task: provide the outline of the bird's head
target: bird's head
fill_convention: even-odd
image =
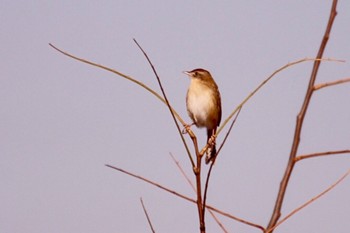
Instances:
[[[192,78],[204,81],[209,80],[213,79],[212,78],[212,77],[209,71],[206,70],[201,68],[196,68],[198,69],[195,69],[191,71],[184,71],[183,73],[187,75],[191,78]]]

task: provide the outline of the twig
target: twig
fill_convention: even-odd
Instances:
[[[196,149],[196,155],[197,161],[195,169],[196,184],[197,198],[197,206],[199,218],[200,230],[201,233],[205,233],[205,209],[203,206],[201,182],[201,165],[202,157],[198,152],[198,146]]]
[[[153,64],[147,54],[136,40],[137,39],[133,39],[135,43],[142,52],[147,60],[152,69],[152,70],[156,77],[160,88],[164,98],[166,104],[171,114],[177,128],[179,134],[185,147],[193,168],[195,166],[190,151],[184,138],[179,125],[176,119],[175,115],[167,97],[163,87],[161,81]],[[185,123],[182,124],[185,126]]]
[[[194,192],[196,192],[195,186],[194,186],[192,182],[187,175],[181,166],[178,160],[177,161],[171,152],[170,155],[173,161],[176,165],[177,167],[180,171],[183,176],[191,187]],[[213,211],[209,209],[210,210],[208,210],[211,215],[223,231],[223,232],[228,233],[228,232],[220,221],[213,212]]]
[[[348,82],[350,82],[350,78],[344,78],[346,79],[342,79],[331,82],[321,83],[314,86],[314,90],[316,91],[317,90],[323,89],[322,88],[331,86],[340,84]]]
[[[197,202],[199,218],[200,225],[200,229],[201,233],[205,233],[205,229],[204,210],[202,207],[201,181],[201,172],[200,174],[201,166],[201,156],[198,155],[198,148],[197,144],[196,137],[191,137],[194,144],[195,145],[197,161],[196,166],[193,160],[190,152],[188,148],[185,140],[182,134],[181,130],[173,113],[172,114],[172,109],[167,98],[159,77],[153,65],[148,56],[142,48],[134,38],[134,41],[143,53],[150,65],[157,79],[159,85],[163,94],[163,96],[170,111],[172,115],[174,121],[177,127],[179,133],[185,146],[190,160],[196,176],[197,192]],[[190,131],[190,128],[185,130]],[[194,135],[195,134],[189,133],[190,135]]]
[[[276,75],[282,71],[290,67],[301,63],[311,61],[315,61],[313,62],[319,61],[342,62],[346,62],[343,60],[328,58],[305,58],[303,59],[297,60],[289,63],[281,67],[275,71],[267,78],[261,83],[237,106],[225,120],[218,130],[216,135],[218,135],[225,126],[236,113],[243,105],[247,102],[269,81]]]
[[[331,151],[315,153],[302,155],[295,157],[294,161],[297,162],[301,160],[315,157],[331,155],[341,154],[350,153],[350,150],[339,150],[337,151]]]
[[[204,191],[203,200],[203,209],[206,205],[207,193],[208,190],[210,177],[213,166],[214,165],[218,155],[226,141],[239,115],[242,108],[239,108],[239,110],[236,115],[230,126],[228,131],[225,136],[223,141],[220,146],[216,154],[214,159],[210,165],[206,179],[205,187]]]
[[[238,111],[235,117],[230,126],[228,131],[225,136],[224,139],[217,152],[218,155],[221,150],[224,144],[225,144],[228,137],[238,117],[241,111],[243,106],[241,106],[238,110]]]
[[[188,197],[177,192],[167,188],[157,183],[143,177],[132,173],[117,167],[110,165],[106,164],[105,166],[106,166],[113,169],[128,175],[141,180],[152,185],[157,187],[172,194],[188,201],[196,203],[196,201]]]
[[[176,160],[174,156],[171,152],[169,153],[173,161],[176,165],[177,167],[180,171],[182,175],[183,175],[187,182],[191,187],[193,191],[197,191],[195,189],[195,187],[192,182],[183,169],[180,164],[178,160]]]
[[[271,232],[288,219],[296,213],[298,212],[307,206],[321,197],[330,191],[343,181],[350,173],[350,168],[344,175],[322,192],[312,198],[297,208],[292,211],[288,214],[275,225],[274,226],[273,228],[267,230],[266,233],[270,233]]]
[[[196,204],[198,202],[197,201],[193,199],[179,193],[163,186],[157,183],[143,177],[124,170],[120,168],[110,165],[106,164],[105,166],[106,166],[113,169],[133,177],[143,181],[154,186],[183,199]],[[265,228],[259,225],[242,219],[232,215],[209,205],[206,205],[206,208],[214,211],[220,214],[229,218],[245,224],[259,229],[263,231],[265,230]]]
[[[179,163],[172,154],[171,152],[170,155],[172,158],[174,162],[180,171],[181,173],[185,178],[188,183],[191,187],[192,189],[196,194],[196,191],[197,193],[196,188],[192,182],[186,174],[184,170],[182,168]]]
[[[73,59],[96,67],[110,72],[118,75],[130,81],[135,83],[148,91],[155,96],[161,101],[165,104],[166,104],[166,102],[159,94],[149,87],[141,82],[135,79],[120,72],[105,66],[86,60],[73,55],[66,52],[60,49],[53,45],[54,44],[49,43],[49,44],[52,48],[66,56],[67,56]],[[178,113],[172,107],[172,111],[175,115],[178,120],[183,124],[185,124],[185,123]]]
[[[140,200],[143,210],[145,214],[150,227],[152,232],[155,233],[155,231],[153,227],[152,223],[145,207],[143,201],[141,197]]]
[[[291,175],[295,164],[295,159],[298,149],[300,141],[300,137],[303,124],[306,113],[314,90],[314,85],[317,75],[320,64],[320,60],[315,60],[314,64],[305,98],[302,106],[297,118],[295,130],[294,137],[288,163],[282,180],[280,184],[280,187],[273,212],[269,223],[267,229],[273,229],[279,219],[281,215],[281,210],[286,191],[289,181]],[[329,38],[331,29],[337,12],[336,13],[337,0],[334,0],[333,2],[327,27],[317,55],[317,59],[321,59]]]
[[[212,210],[220,214],[229,218],[237,221],[250,226],[261,230],[263,232],[267,231],[266,230],[263,226],[253,223],[237,217],[230,214],[226,212],[224,212],[209,205],[206,205],[206,208],[210,210]]]
[[[191,154],[189,150],[186,142],[183,136],[180,128],[174,115],[172,111],[172,109],[167,98],[159,77],[153,65],[145,51],[143,49],[135,39],[134,40],[134,41],[143,53],[150,65],[157,79],[159,85],[163,94],[163,96],[170,111],[172,115],[174,121],[177,127],[179,135],[180,135],[187,152],[188,156],[190,160],[196,177],[197,191],[197,203],[199,219],[200,229],[201,233],[205,233],[205,224],[204,213],[205,215],[204,209],[202,206],[201,179],[201,157],[198,152],[198,147],[196,138],[194,134],[190,129],[186,129],[188,132],[194,144],[195,149],[196,153],[197,161],[196,166],[192,158]],[[182,125],[186,127],[185,123]]]

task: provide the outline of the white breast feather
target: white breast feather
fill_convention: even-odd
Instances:
[[[191,92],[194,94],[190,96],[188,100],[188,106],[192,113],[194,117],[198,127],[203,127],[205,126],[205,122],[208,117],[210,110],[214,107],[214,103],[211,92],[212,92],[208,87],[204,85],[200,85],[199,88],[193,88],[193,85],[190,85]],[[197,85],[194,87],[198,87]]]

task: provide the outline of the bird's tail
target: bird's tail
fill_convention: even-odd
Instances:
[[[216,129],[208,129],[207,132],[207,143],[212,144],[212,146],[208,148],[206,155],[205,162],[207,164],[211,162],[214,162],[216,155],[216,144],[215,139],[212,143],[211,140],[212,136],[216,133]]]

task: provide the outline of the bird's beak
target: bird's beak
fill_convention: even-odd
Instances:
[[[191,73],[187,71],[183,71],[183,73],[189,76],[191,76]]]

